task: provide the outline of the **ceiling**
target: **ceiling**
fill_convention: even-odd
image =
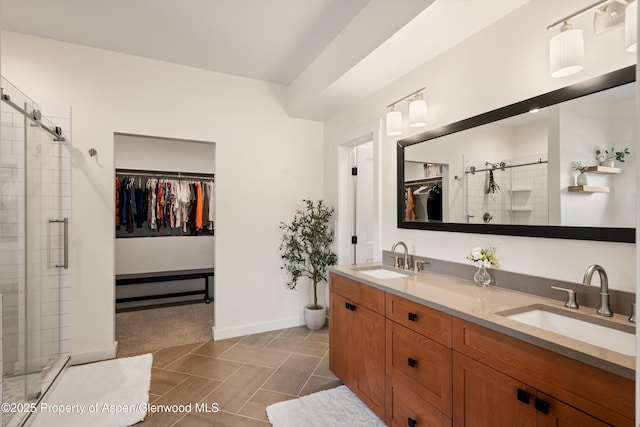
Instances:
[[[0,0],[0,23],[2,29],[229,74],[285,85],[289,87],[291,102],[287,109],[292,116],[323,120],[351,103],[370,95],[435,56],[521,6],[529,0],[127,0]]]

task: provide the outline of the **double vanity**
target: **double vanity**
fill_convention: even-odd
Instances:
[[[629,322],[628,315],[600,316],[590,307],[566,308],[564,302],[493,286],[480,288],[471,281],[427,271],[416,272],[379,264],[362,264],[330,267],[330,367],[333,373],[388,425],[401,427],[442,426],[633,426],[635,413],[635,325]]]

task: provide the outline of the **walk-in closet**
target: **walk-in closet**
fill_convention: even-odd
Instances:
[[[215,243],[215,143],[123,134],[114,134],[114,196],[115,280],[116,336],[119,348],[118,355],[124,355],[210,339],[212,335],[214,305]]]

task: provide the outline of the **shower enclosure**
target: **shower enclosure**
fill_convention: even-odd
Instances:
[[[549,225],[548,200],[548,160],[546,152],[529,156],[505,159],[497,161],[473,161],[468,159],[464,159],[465,195],[465,210],[468,223],[514,224],[521,225]]]
[[[27,419],[32,404],[37,404],[54,380],[64,370],[69,358],[70,282],[68,249],[71,202],[70,109],[49,107],[55,117],[45,117],[41,108],[3,77],[1,83],[0,139],[0,312],[2,320],[0,330],[0,354],[2,413],[2,426],[21,425]]]

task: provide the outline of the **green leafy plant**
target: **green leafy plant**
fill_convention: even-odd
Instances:
[[[320,200],[316,202],[309,200],[303,200],[306,209],[298,209],[293,219],[290,223],[281,222],[279,229],[285,230],[280,243],[281,258],[283,262],[281,269],[286,270],[289,276],[288,289],[295,289],[300,278],[305,277],[309,278],[313,284],[314,301],[311,309],[318,309],[317,287],[320,282],[327,281],[328,276],[327,267],[337,262],[337,255],[333,252],[331,247],[334,240],[334,231],[330,221],[334,212],[334,208],[325,204]]]
[[[631,154],[628,148],[625,148],[621,151],[616,151],[613,146],[610,150],[608,149],[604,150],[604,153],[599,149],[596,150],[595,155],[596,159],[600,161],[607,160],[614,160],[621,162],[625,162],[624,158],[626,154]]]

